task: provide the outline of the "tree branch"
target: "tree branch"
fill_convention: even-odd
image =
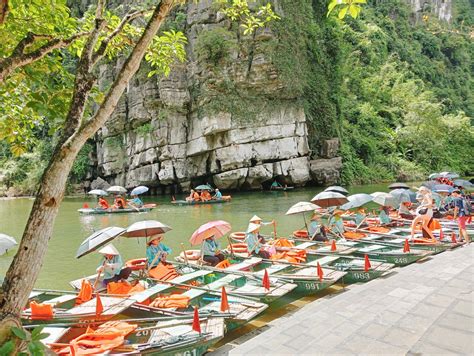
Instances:
[[[50,38],[52,36],[29,34],[23,39],[20,42],[9,57],[0,59],[0,85],[4,82],[5,78],[18,68],[34,62],[42,58],[54,50],[66,47],[75,40],[89,34],[88,32],[82,32],[65,39],[53,39],[37,49],[28,53],[24,53],[25,49],[33,44],[36,39],[43,39]]]
[[[102,42],[98,50],[93,54],[92,61],[92,65],[95,65],[104,55],[107,49],[108,45],[123,29],[126,25],[135,19],[144,15],[152,10],[144,10],[142,11],[137,11],[132,13],[128,13],[122,20],[115,30],[108,35]]]
[[[8,0],[0,0],[0,25],[4,23],[9,12],[9,7]]]

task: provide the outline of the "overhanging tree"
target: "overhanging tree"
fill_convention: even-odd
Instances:
[[[68,31],[59,31],[68,34],[66,38],[58,36],[58,29],[50,23],[43,23],[40,17],[36,23],[42,32],[33,31],[22,33],[11,46],[10,54],[0,59],[0,85],[5,84],[6,78],[12,78],[17,71],[28,65],[41,60],[57,49],[72,44],[81,56],[76,65],[73,91],[66,117],[61,127],[59,139],[41,181],[19,248],[7,273],[0,292],[0,345],[10,336],[10,325],[18,325],[19,315],[38,276],[52,231],[55,219],[64,196],[67,179],[77,154],[87,140],[95,134],[113,112],[129,81],[139,68],[141,61],[146,56],[153,68],[153,73],[168,74],[173,60],[184,60],[184,46],[186,39],[182,33],[170,31],[157,38],[157,33],[166,18],[174,7],[187,1],[183,0],[160,0],[153,10],[144,30],[129,26],[131,21],[146,14],[146,10],[131,12],[118,21],[116,17],[111,17],[105,10],[106,0],[98,0],[95,13],[86,19],[82,29],[75,20],[68,17],[65,25]],[[97,111],[89,118],[85,114],[89,99],[97,81],[95,73],[96,66],[104,56],[112,57],[124,50],[129,46],[130,53],[109,89],[105,93]],[[258,8],[256,12],[250,11],[246,0],[220,1],[222,11],[232,18],[239,18],[248,34],[277,18],[269,5]],[[9,26],[8,21],[16,11],[7,7],[1,14],[3,19],[8,15],[2,26]],[[49,20],[61,22],[55,13]],[[24,6],[21,10],[28,11],[32,7]],[[63,11],[68,12],[63,1]],[[38,5],[36,0],[31,6]]]

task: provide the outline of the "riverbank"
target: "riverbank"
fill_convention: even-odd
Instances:
[[[334,354],[343,355],[362,354],[381,355],[460,354],[464,355],[473,354],[474,326],[474,243],[470,245],[446,252],[423,263],[418,263],[396,270],[395,274],[360,285],[353,285],[336,294],[331,294],[306,305],[292,314],[277,319],[268,323],[262,332],[254,331],[253,335],[245,335],[209,354],[214,356],[227,355],[271,354],[277,355],[316,354]]]

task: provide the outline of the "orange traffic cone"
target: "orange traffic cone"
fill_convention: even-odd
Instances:
[[[439,239],[441,242],[444,238],[444,234],[442,229],[440,229]]]
[[[364,271],[367,272],[370,270],[371,266],[371,264],[368,256],[366,253],[364,260],[365,260],[364,263]]]
[[[457,243],[457,241],[456,236],[454,232],[452,232],[451,237],[451,239],[453,243]]]
[[[331,245],[331,251],[335,251],[337,250],[336,241],[334,240],[332,240]]]
[[[98,317],[102,314],[103,310],[103,306],[99,293],[97,293],[96,296],[96,312],[95,310],[96,317]]]
[[[201,334],[201,327],[199,317],[198,309],[196,306],[194,309],[194,313],[192,326],[192,330],[193,330]]]
[[[404,253],[410,252],[410,246],[408,240],[409,239],[405,239],[403,250]]]
[[[222,286],[221,295],[221,299],[220,310],[223,312],[230,310],[228,300],[226,291],[224,286]]]
[[[89,209],[89,207],[88,203],[84,203],[83,206],[84,209]]]
[[[263,287],[267,290],[270,290],[270,281],[269,276],[267,270],[268,269],[265,269],[264,276],[262,282]]]
[[[323,278],[323,271],[318,261],[317,266],[317,274],[320,280],[320,282]]]

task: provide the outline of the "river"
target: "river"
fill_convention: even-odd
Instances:
[[[288,216],[284,215],[290,206],[300,201],[308,201],[322,189],[313,187],[286,192],[235,192],[231,203],[194,206],[174,206],[169,203],[169,198],[161,197],[146,197],[145,202],[154,202],[159,205],[153,211],[146,213],[96,215],[82,216],[76,211],[86,202],[92,206],[96,204],[94,198],[65,198],[61,206],[43,266],[32,266],[32,268],[42,268],[36,286],[40,288],[61,289],[69,288],[68,282],[94,273],[100,258],[96,252],[79,259],[75,258],[76,250],[83,240],[95,231],[110,226],[126,227],[134,222],[144,220],[158,220],[174,228],[165,235],[164,243],[171,247],[174,255],[179,254],[182,242],[187,249],[191,247],[188,240],[193,232],[202,224],[212,220],[224,220],[230,222],[234,231],[241,231],[245,230],[251,217],[256,214],[266,221],[276,219],[277,234],[284,236],[304,226],[303,218],[299,215]],[[30,197],[7,200],[0,200],[0,232],[14,237],[19,241],[28,217],[33,201]],[[129,239],[121,237],[113,242],[121,253],[124,260],[135,258],[144,257],[146,247],[144,239]],[[387,191],[386,185],[351,186],[348,190],[352,193]],[[13,258],[15,251],[13,250],[0,257],[0,276],[4,276]],[[269,234],[273,232],[273,226],[262,227],[262,234]],[[222,241],[222,247],[227,246],[227,241]]]

